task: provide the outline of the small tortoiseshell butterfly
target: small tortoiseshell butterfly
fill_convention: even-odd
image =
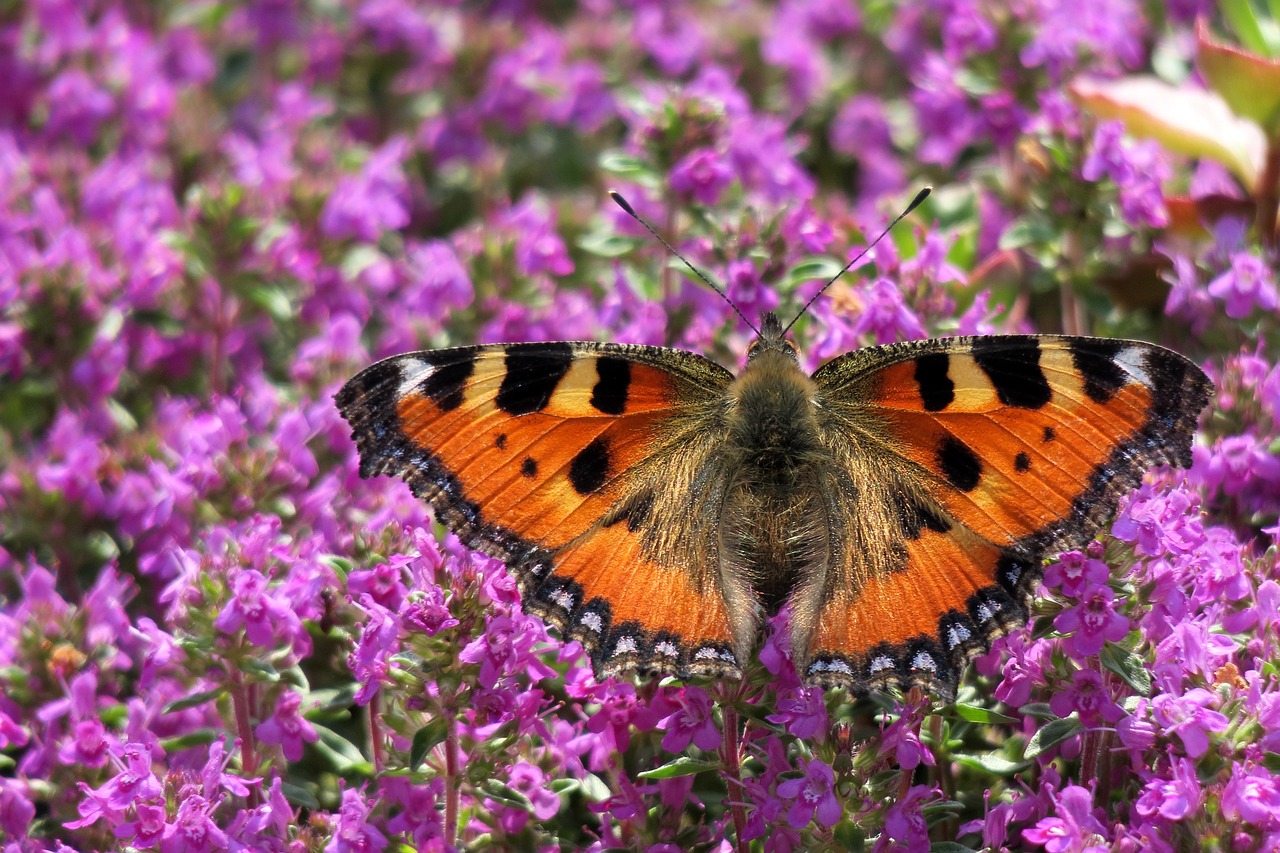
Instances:
[[[1089,542],[1149,466],[1190,464],[1192,432],[1213,387],[1203,372],[1182,355],[1149,343],[1084,337],[1014,335],[936,339],[865,348],[838,357],[807,376],[778,318],[767,313],[739,376],[696,354],[663,347],[584,342],[496,344],[411,353],[380,361],[352,378],[335,397],[359,448],[362,476],[399,475],[467,545],[505,561],[521,584],[524,607],[587,648],[598,678],[635,669],[686,676],[739,676],[755,650],[763,618],[789,603],[794,661],[806,680],[855,690],[919,686],[950,698],[966,661],[1028,617],[1028,603],[1046,557]]]

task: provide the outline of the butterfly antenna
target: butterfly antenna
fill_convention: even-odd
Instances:
[[[697,268],[678,251],[651,225],[644,219],[638,215],[625,199],[616,191],[610,190],[608,193],[615,203],[650,232],[667,250],[681,261],[699,278],[722,297],[725,301],[756,335],[760,337],[760,331],[729,298],[725,292],[706,275]]]
[[[931,193],[933,188],[926,186],[919,192],[905,209],[865,248],[828,281],[805,304],[796,316],[783,330],[784,335],[807,311],[817,298],[855,264],[861,259],[904,218],[914,211]]]

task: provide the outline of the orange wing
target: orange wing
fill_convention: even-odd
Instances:
[[[722,429],[717,428],[731,374],[711,362],[688,353],[663,348],[586,343],[549,343],[481,346],[406,354],[379,362],[354,377],[337,395],[338,408],[353,427],[363,476],[400,475],[468,545],[506,561],[520,583],[525,607],[588,648],[598,676],[641,667],[681,675],[738,673],[729,610],[711,534],[718,520],[709,504]]]
[[[846,547],[843,562],[810,598],[816,605],[808,664],[809,677],[862,689],[880,684],[921,685],[949,694],[965,661],[999,634],[1026,621],[1026,604],[1048,555],[1085,544],[1102,529],[1121,495],[1138,484],[1146,469],[1157,464],[1189,465],[1192,433],[1213,387],[1202,371],[1184,357],[1148,343],[1053,336],[998,336],[933,340],[866,349],[832,361],[814,373],[824,417],[824,438],[847,469],[875,471],[879,488],[863,489],[861,503],[845,501],[847,513],[887,519],[893,545],[887,558],[870,561]]]

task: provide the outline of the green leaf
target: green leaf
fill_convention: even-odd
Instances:
[[[950,757],[957,763],[988,774],[1000,777],[1010,777],[1029,768],[1029,762],[1010,759],[1002,754],[994,752],[973,754],[957,753]]]
[[[799,262],[786,272],[782,283],[791,288],[807,282],[819,281],[826,282],[839,273],[843,265],[833,258],[819,257],[812,257]]]
[[[447,721],[442,717],[436,717],[420,728],[413,736],[410,753],[410,768],[415,769],[419,767],[429,752],[437,745],[443,742],[447,735]]]
[[[1266,752],[1263,756],[1261,763],[1268,771],[1274,775],[1280,775],[1280,754],[1273,752]]]
[[[358,747],[334,731],[321,725],[312,724],[320,738],[314,745],[317,750],[328,758],[335,772],[339,775],[350,777],[360,775],[371,777],[374,771],[372,764],[365,758]]]
[[[532,813],[533,809],[532,803],[526,795],[511,788],[501,781],[492,778],[484,781],[479,786],[489,798],[501,803]]]
[[[1016,718],[1010,717],[989,709],[964,703],[956,703],[952,706],[957,717],[969,722],[985,724],[1010,724],[1018,722]]]
[[[604,171],[616,176],[635,182],[654,175],[654,171],[646,161],[618,151],[608,151],[601,155],[599,161],[600,168]]]
[[[640,241],[632,237],[602,230],[588,233],[583,236],[576,242],[580,249],[598,257],[609,258],[621,257],[633,252]]]
[[[681,756],[670,762],[657,768],[639,773],[638,777],[644,779],[667,779],[691,775],[719,769],[718,763],[695,759],[685,756]]]
[[[1254,53],[1268,55],[1274,53],[1274,47],[1268,42],[1251,0],[1219,0],[1218,6],[1227,22],[1243,45]]]
[[[213,689],[199,692],[174,701],[165,707],[161,713],[169,714],[203,705],[221,698],[228,690],[221,686]]]
[[[1202,20],[1197,27],[1197,64],[1210,87],[1219,94],[1235,114],[1256,121],[1273,140],[1280,134],[1280,61],[1268,59],[1215,40]]]
[[[178,736],[160,740],[161,746],[167,754],[191,748],[208,746],[222,737],[224,733],[209,729],[201,729]]]
[[[1068,718],[1055,720],[1038,729],[1028,742],[1023,756],[1027,759],[1034,759],[1052,747],[1066,740],[1080,731],[1082,726],[1078,718],[1074,715]]]
[[[930,848],[931,853],[976,853],[973,849],[957,842],[951,841],[933,842]]]
[[[318,800],[307,790],[295,784],[285,781],[281,782],[281,792],[288,802],[296,806],[311,809],[318,809],[320,805]]]
[[[1005,250],[1015,249],[1030,245],[1042,245],[1054,239],[1056,235],[1053,229],[1045,222],[1037,218],[1022,218],[1014,221],[1001,235],[999,241],[999,248]]]
[[[1106,643],[1101,651],[1100,660],[1105,668],[1119,676],[1137,693],[1144,696],[1149,694],[1152,686],[1152,677],[1142,658],[1121,646],[1111,643]]]

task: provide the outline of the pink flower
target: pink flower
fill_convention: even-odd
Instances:
[[[1054,628],[1064,634],[1071,634],[1064,642],[1070,653],[1078,659],[1098,654],[1106,642],[1117,642],[1125,637],[1129,629],[1129,620],[1113,609],[1114,593],[1109,586],[1096,584],[1083,591],[1079,604],[1059,614],[1054,620]]]
[[[305,743],[314,743],[319,737],[313,726],[299,714],[302,697],[297,692],[287,689],[281,693],[272,716],[258,725],[255,732],[264,743],[281,745],[286,758],[291,761],[301,760]]]
[[[658,727],[666,732],[662,742],[663,749],[673,753],[683,752],[691,742],[700,749],[707,751],[714,750],[721,744],[721,734],[715,722],[712,703],[706,692],[699,687],[686,687],[677,701],[680,708],[660,722]]]
[[[777,795],[784,799],[795,799],[787,814],[787,821],[792,827],[803,828],[816,818],[820,825],[830,827],[840,820],[842,807],[834,792],[834,774],[830,766],[815,758],[809,761],[803,768],[804,774],[801,778],[786,779],[777,785]]]

